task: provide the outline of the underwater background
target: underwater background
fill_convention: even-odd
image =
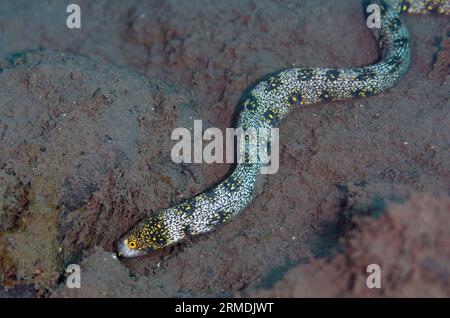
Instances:
[[[193,127],[193,119],[203,119],[203,127],[232,127],[236,104],[247,87],[266,74],[287,67],[336,67],[366,65],[378,60],[378,48],[363,18],[360,0],[261,0],[77,1],[81,9],[81,30],[66,27],[68,1],[16,1],[0,0],[0,297],[147,297],[312,296],[343,297],[450,296],[450,159],[450,108],[449,95],[450,25],[447,17],[411,16],[402,19],[410,31],[413,57],[410,69],[396,87],[374,97],[308,106],[293,113],[280,125],[280,170],[275,174],[259,178],[255,200],[241,215],[218,230],[139,259],[119,260],[114,257],[114,242],[137,221],[152,211],[164,208],[213,186],[229,172],[230,164],[176,164],[171,161],[171,131],[178,127]],[[379,263],[383,274],[381,290],[366,288],[366,266]],[[81,289],[70,289],[65,285],[67,264],[81,265]]]

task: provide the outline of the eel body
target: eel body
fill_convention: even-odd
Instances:
[[[378,5],[380,16],[380,26],[371,29],[379,44],[380,58],[378,62],[368,66],[351,68],[291,68],[280,71],[265,79],[258,82],[238,106],[239,114],[237,126],[245,130],[253,128],[262,131],[268,131],[273,128],[294,109],[324,101],[328,102],[359,97],[365,97],[382,92],[396,84],[408,68],[410,61],[409,33],[398,16],[402,13],[433,13],[449,15],[450,9],[449,0],[412,0],[408,1],[388,0],[363,0],[363,9],[366,19],[370,16],[366,8],[372,4]],[[256,177],[262,165],[262,159],[253,161],[245,160],[239,162],[229,177],[215,187],[173,206],[156,212],[141,221],[136,225],[117,242],[117,254],[123,257],[133,257],[157,250],[190,236],[208,232],[229,221],[247,207],[251,201]],[[242,144],[245,152],[251,147],[245,140]]]

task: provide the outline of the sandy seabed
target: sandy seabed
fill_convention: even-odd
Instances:
[[[214,232],[139,259],[120,261],[113,257],[113,243],[137,221],[152,211],[170,206],[219,182],[231,167],[224,164],[178,164],[172,163],[170,134],[175,127],[193,127],[193,119],[203,119],[203,127],[232,127],[235,105],[247,87],[264,75],[291,65],[339,67],[369,64],[378,58],[376,43],[363,21],[360,0],[246,1],[197,0],[193,1],[80,1],[83,25],[80,31],[65,28],[66,13],[62,1],[0,1],[0,280],[2,297],[141,297],[314,296],[343,297],[450,296],[450,162],[449,157],[450,115],[449,90],[450,30],[448,17],[403,17],[412,37],[412,67],[396,87],[374,97],[308,106],[293,113],[280,125],[280,171],[259,180],[254,201],[238,218]],[[82,265],[82,289],[68,289],[64,282],[66,265],[74,263]],[[366,266],[379,263],[382,273],[382,289],[366,288]]]

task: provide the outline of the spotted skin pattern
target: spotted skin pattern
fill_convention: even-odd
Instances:
[[[325,68],[292,68],[281,71],[268,78],[257,83],[244,101],[238,106],[240,111],[237,126],[243,129],[256,128],[267,131],[274,127],[294,109],[323,101],[334,101],[358,97],[367,97],[381,92],[395,85],[407,69],[410,62],[409,33],[401,22],[397,13],[436,13],[449,15],[449,0],[385,0],[363,0],[364,13],[367,17],[366,9],[369,4],[378,4],[381,12],[381,28],[373,28],[372,31],[380,46],[380,61],[365,67],[335,69]],[[237,164],[232,174],[220,184],[213,188],[172,207],[158,211],[140,222],[119,240],[117,247],[119,256],[133,257],[157,250],[191,236],[208,232],[229,221],[247,207],[251,200],[256,177],[262,165],[260,159],[253,163],[247,161]],[[250,146],[243,142],[244,149]]]
[[[450,1],[448,0],[393,0],[385,2],[392,3],[391,6],[396,6],[398,13],[419,14],[433,14],[450,15]]]

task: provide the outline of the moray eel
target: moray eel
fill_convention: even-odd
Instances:
[[[395,85],[406,71],[410,62],[410,48],[408,32],[399,19],[399,13],[433,13],[449,15],[450,8],[449,0],[412,0],[408,1],[388,0],[363,0],[363,9],[366,19],[370,15],[367,11],[367,7],[372,4],[378,5],[381,20],[380,27],[371,29],[379,44],[380,52],[380,59],[377,63],[362,67],[337,69],[325,68],[291,68],[280,71],[268,78],[257,83],[254,87],[238,105],[239,117],[236,125],[242,129],[257,128],[263,131],[278,126],[279,122],[291,111],[305,105],[317,103],[323,101],[329,102],[357,97],[365,97],[379,93]],[[250,161],[245,160],[236,165],[235,169],[229,177],[213,188],[173,206],[156,212],[141,221],[118,241],[116,246],[118,255],[122,257],[134,257],[160,249],[190,236],[208,232],[229,221],[247,207],[251,201],[256,177],[262,165],[261,160]],[[248,142],[243,141],[244,150],[250,147]]]

